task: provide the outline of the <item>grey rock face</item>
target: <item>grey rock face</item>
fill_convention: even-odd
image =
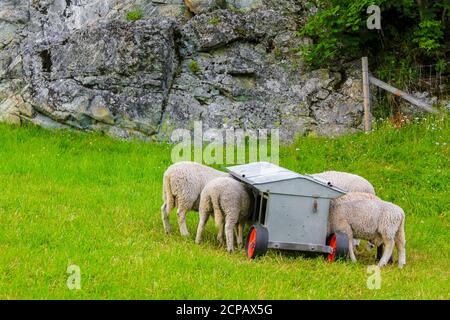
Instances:
[[[105,132],[122,138],[135,137],[146,139],[168,140],[174,128],[192,128],[194,121],[201,120],[206,128],[281,129],[282,140],[289,143],[295,136],[313,132],[326,135],[335,135],[354,131],[361,127],[362,108],[358,65],[340,73],[327,70],[306,71],[295,48],[309,40],[296,37],[295,32],[308,14],[301,0],[189,1],[205,8],[192,15],[182,0],[124,1],[49,0],[45,1],[0,0],[0,120],[13,123],[30,122],[50,128],[67,127]],[[143,18],[137,21],[127,21],[127,12],[138,10]]]
[[[221,8],[225,8],[227,4],[225,0],[184,0],[184,2],[190,11],[196,14],[204,13],[210,11]]]
[[[219,10],[212,13],[199,15],[190,20],[182,29],[182,33],[187,40],[186,47],[199,51],[208,51],[212,49],[226,45],[232,42],[240,41],[245,42],[259,42],[266,41],[273,38],[282,31],[289,30],[295,31],[295,25],[286,16],[282,16],[277,12],[272,10],[254,11],[244,14],[235,13],[225,10]]]
[[[137,131],[150,136],[156,134],[165,106],[173,79],[175,69],[178,64],[175,50],[173,22],[164,19],[130,22],[100,23],[91,28],[78,30],[54,41],[37,46],[33,43],[26,44],[28,50],[24,56],[24,72],[29,75],[29,84],[33,91],[29,100],[36,111],[54,120],[82,129],[90,129],[98,122],[132,131]]]

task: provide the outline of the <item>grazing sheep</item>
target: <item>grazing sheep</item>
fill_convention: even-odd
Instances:
[[[375,190],[371,183],[364,178],[360,176],[353,174],[344,172],[330,171],[314,174],[311,176],[330,182],[332,185],[342,189],[348,192],[359,192],[366,193],[375,194]]]
[[[336,205],[340,203],[351,201],[376,199],[381,200],[381,199],[376,196],[375,195],[370,193],[356,192],[350,192],[338,198],[331,200],[331,205]],[[369,252],[373,249],[374,245],[370,242],[368,242],[366,248]],[[354,239],[353,243],[355,247],[359,247],[360,243],[360,239]]]
[[[394,243],[398,251],[398,264],[401,269],[406,263],[405,240],[404,226],[405,222],[405,215],[403,210],[397,205],[377,199],[365,199],[331,204],[330,213],[329,234],[337,232],[342,232],[346,234],[349,240],[349,253],[352,261],[356,261],[353,248],[353,238],[356,237],[360,239],[368,240],[377,245],[383,244],[384,248],[383,255],[378,264],[381,268],[387,264],[392,255]]]
[[[375,190],[371,183],[364,178],[360,176],[353,174],[344,172],[332,171],[328,171],[320,173],[314,174],[311,176],[325,180],[331,183],[331,184],[348,192],[357,192],[369,194],[375,194]],[[354,242],[355,246],[359,246],[360,242],[360,239],[355,239]]]
[[[163,181],[163,199],[164,203],[161,208],[163,225],[166,233],[171,233],[171,227],[169,221],[169,214],[175,206],[178,210],[177,213],[180,232],[183,236],[188,236],[189,234],[186,224],[186,213],[191,210],[198,211],[200,199],[200,194],[207,183],[215,178],[228,176],[228,174],[200,164],[192,162],[180,162],[170,166],[164,174]]]
[[[224,177],[215,179],[208,183],[202,191],[200,199],[200,219],[197,232],[196,243],[200,243],[202,239],[202,234],[209,216],[214,214],[215,223],[218,230],[218,241],[223,244],[223,234],[225,228],[225,234],[228,253],[234,251],[234,245],[233,230],[237,225],[237,243],[239,248],[242,244],[243,232],[244,227],[249,215],[251,200],[251,196],[243,184],[230,177]]]
[[[350,192],[342,196],[331,200],[331,204],[337,205],[337,204],[351,201],[364,200],[381,200],[380,198],[375,195],[370,193],[358,192]]]

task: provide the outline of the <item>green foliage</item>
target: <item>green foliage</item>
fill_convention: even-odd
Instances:
[[[303,55],[306,61],[313,66],[317,66],[329,64],[344,53],[350,57],[355,56],[364,44],[374,39],[375,35],[368,30],[366,26],[367,15],[365,10],[372,4],[381,4],[383,0],[374,1],[372,0],[360,0],[356,1],[350,0],[329,0],[320,2],[319,12],[310,18],[307,24],[300,30],[299,35],[313,38],[314,42],[312,45],[306,45],[302,47]]]
[[[283,52],[282,51],[279,47],[275,47],[273,51],[274,54],[276,58],[281,58],[283,56]]]
[[[445,39],[445,32],[449,27],[448,10],[449,4],[443,4],[440,0],[424,1],[400,0],[326,0],[314,2],[318,9],[318,13],[310,18],[304,27],[299,31],[299,35],[311,37],[314,41],[312,45],[305,45],[301,47],[305,61],[314,67],[335,65],[338,61],[349,60],[367,55],[377,58],[384,55],[383,52],[390,52],[397,56],[405,57],[419,63],[424,59],[430,65],[430,58],[434,62],[445,56],[449,49],[448,43]],[[381,17],[382,31],[372,30],[367,29],[367,20],[369,16],[366,11],[370,5],[378,5],[381,9]]]
[[[449,63],[445,60],[444,59],[440,59],[436,62],[435,71],[439,73],[443,73],[447,71],[449,67]]]
[[[381,79],[399,88],[409,91],[427,91],[433,94],[442,95],[445,84],[439,83],[447,78],[450,71],[448,60],[450,52],[450,45],[448,31],[450,27],[449,22],[450,5],[446,2],[435,0],[422,1],[408,0],[325,0],[312,2],[318,9],[317,14],[310,17],[308,22],[297,34],[313,38],[313,43],[309,45],[302,45],[300,49],[304,61],[312,68],[325,67],[338,69],[343,68],[343,63],[369,55],[371,72]],[[374,113],[382,117],[395,114],[400,110],[403,103],[393,95],[379,95]],[[381,24],[382,30],[368,30],[367,25],[368,14],[366,9],[373,4],[379,6],[381,11]],[[427,86],[420,78],[424,76],[423,71],[430,78],[435,77],[439,80],[429,81]],[[435,65],[426,70],[420,69],[422,65]]]
[[[375,263],[375,252],[368,252],[362,247],[357,253],[358,263],[343,261],[330,264],[323,258],[269,250],[268,255],[255,261],[249,261],[242,250],[230,255],[217,243],[214,222],[207,223],[204,243],[200,246],[193,242],[199,214],[188,213],[187,221],[191,236],[185,240],[178,233],[176,211],[170,217],[174,232],[169,236],[164,234],[160,216],[162,181],[163,172],[170,164],[172,146],[163,144],[119,141],[94,133],[84,134],[71,131],[49,131],[34,127],[11,127],[0,123],[0,299],[317,299],[449,299],[448,275],[450,246],[448,182],[450,178],[449,162],[450,118],[438,116],[415,121],[399,130],[384,122],[371,134],[364,133],[337,138],[303,137],[293,145],[280,150],[281,165],[301,173],[311,173],[326,170],[340,170],[360,174],[373,182],[379,196],[402,206],[406,214],[407,266],[401,271],[394,264],[383,269],[382,289],[367,290],[367,266]],[[73,263],[81,267],[81,290],[68,290],[66,268]]]
[[[208,24],[213,25],[218,25],[221,21],[220,17],[215,17],[211,19],[208,22]]]
[[[195,60],[191,60],[188,65],[189,70],[193,73],[195,74],[199,74],[201,71],[201,69],[197,61]]]
[[[382,67],[372,71],[376,77],[398,88],[406,88],[408,85],[408,91],[412,91],[411,83],[412,85],[412,79],[417,79],[420,75],[421,70],[413,66],[412,60],[407,57],[400,59],[394,55],[390,54],[384,54],[380,59]],[[376,97],[377,102],[376,106],[373,110],[373,115],[377,118],[383,118],[395,116],[398,112],[401,106],[402,100],[393,95],[383,93]]]
[[[135,21],[139,20],[143,18],[143,14],[142,10],[138,9],[131,11],[128,12],[126,17],[128,21]]]
[[[443,47],[442,41],[444,34],[441,21],[431,20],[421,21],[418,27],[414,33],[414,37],[413,42],[419,45],[419,48],[424,50],[428,55]]]

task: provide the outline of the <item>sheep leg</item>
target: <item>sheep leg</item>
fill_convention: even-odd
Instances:
[[[181,235],[185,237],[189,236],[189,232],[187,228],[186,221],[186,215],[187,211],[186,210],[178,209],[177,214],[179,227]]]
[[[199,245],[202,241],[202,235],[205,228],[207,222],[209,218],[209,214],[200,213],[200,218],[197,230],[197,233],[195,242]]]
[[[220,245],[222,246],[224,242],[224,214],[222,211],[219,201],[218,197],[212,197],[211,202],[212,200],[212,204],[214,215],[215,224],[218,231],[217,239]]]
[[[403,243],[398,243],[400,244],[396,244],[396,245],[398,252],[398,266],[399,268],[403,268],[406,264],[406,255],[405,244]]]
[[[243,244],[243,233],[244,225],[243,223],[239,223],[237,226],[238,231],[237,234],[237,245],[239,249],[241,249]]]
[[[353,236],[351,235],[348,236],[349,246],[349,254],[352,261],[352,262],[356,262],[357,261],[356,257],[354,253],[354,247]]]
[[[227,247],[227,251],[230,253],[234,252],[234,229],[235,223],[234,223],[231,221],[226,221],[225,226],[225,232]]]
[[[384,250],[384,246],[383,244],[377,247],[377,256],[376,260],[378,260],[379,261],[383,255]],[[393,263],[393,261],[392,257],[391,257],[388,262],[389,264],[392,263]]]
[[[239,234],[238,225],[237,223],[234,228],[234,238],[236,242],[237,243],[235,243],[238,249],[240,248],[239,238]]]
[[[164,203],[161,208],[161,212],[164,229],[166,233],[167,234],[171,233],[171,226],[169,220],[169,213],[170,213],[167,209],[167,205],[168,204]]]
[[[402,222],[400,229],[397,233],[395,239],[395,244],[397,248],[398,252],[398,264],[399,268],[403,268],[405,266],[406,262],[406,251],[405,247],[406,243],[404,229],[404,223]]]
[[[393,251],[394,247],[394,241],[391,239],[389,239],[383,238],[384,246],[383,255],[380,260],[378,266],[381,267],[385,266],[389,261],[392,256]]]
[[[220,214],[216,214],[215,217],[215,221],[218,231],[217,239],[219,242],[221,246],[224,242],[224,220],[222,215]]]
[[[356,257],[354,253],[354,243],[353,232],[350,225],[347,224],[342,232],[346,234],[348,238],[349,255],[352,262],[356,262],[357,261]]]

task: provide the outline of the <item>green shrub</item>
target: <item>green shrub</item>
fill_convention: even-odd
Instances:
[[[414,37],[413,42],[418,44],[420,49],[426,50],[427,55],[431,53],[435,50],[441,49],[443,45],[441,41],[443,40],[444,32],[442,26],[441,21],[431,20],[421,21],[418,27],[414,33]]]
[[[201,69],[197,61],[193,60],[189,62],[188,67],[191,72],[195,74],[197,74],[201,72]]]
[[[143,15],[142,11],[139,9],[131,11],[130,10],[127,14],[127,17],[126,17],[128,21],[136,21],[142,19]]]
[[[208,24],[212,25],[216,25],[220,23],[221,21],[222,20],[218,17],[215,17],[211,19],[208,22]]]
[[[273,52],[276,58],[278,58],[282,57],[283,54],[281,49],[278,47],[276,47]]]
[[[301,46],[302,57],[312,67],[336,65],[336,62],[358,58],[364,55],[368,55],[382,61],[387,53],[398,57],[402,57],[416,64],[422,63],[426,64],[435,63],[449,52],[449,46],[445,44],[444,32],[449,28],[448,13],[450,6],[439,0],[421,1],[402,0],[398,1],[390,0],[327,0],[323,1],[315,1],[319,11],[301,28],[298,35],[313,38],[313,44]],[[370,30],[366,27],[369,16],[366,9],[371,5],[380,5],[382,30]]]
[[[372,4],[380,4],[381,0],[376,1],[368,0],[328,0],[322,2],[317,14],[311,17],[306,25],[300,30],[299,35],[310,37],[315,41],[312,45],[304,45],[301,47],[304,59],[308,63],[313,66],[319,66],[332,64],[334,60],[343,55],[350,58],[359,54],[361,48],[368,42],[374,40],[376,36],[367,29],[366,24],[367,15],[365,10]]]

